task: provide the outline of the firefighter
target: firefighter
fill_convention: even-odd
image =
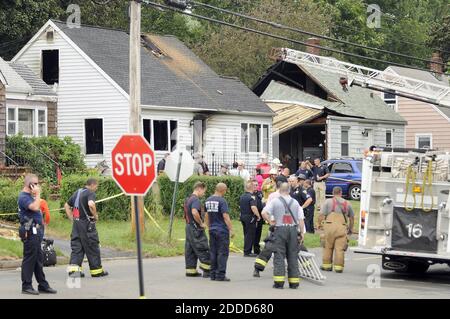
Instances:
[[[299,248],[299,237],[302,238],[303,234],[304,224],[303,219],[304,219],[302,207],[289,194],[289,183],[283,183],[280,187],[280,196],[269,202],[263,212],[266,219],[270,220],[271,225],[275,226],[273,234],[274,238],[273,246],[274,250],[274,288],[281,289],[284,287],[286,270],[285,259],[287,259],[288,282],[291,289],[297,289],[300,281],[299,274],[298,254]]]
[[[197,270],[197,260],[200,260],[200,269],[203,269],[203,278],[209,278],[210,274],[210,255],[207,236],[206,238],[205,230],[206,226],[201,217],[201,205],[200,198],[203,197],[206,191],[206,185],[202,182],[197,182],[194,185],[192,194],[185,200],[184,207],[184,215],[186,222],[185,260],[186,272],[186,276],[191,277],[197,277],[202,275]]]
[[[73,223],[71,238],[71,246],[72,250],[70,259],[69,272],[69,276],[76,275],[80,277],[84,277],[82,270],[82,264],[85,253],[89,264],[91,277],[100,277],[107,276],[108,272],[104,271],[102,267],[99,243],[99,238],[95,222],[98,221],[98,216],[95,203],[96,194],[95,193],[98,187],[98,181],[93,178],[89,178],[86,183],[85,187],[76,191],[72,196],[65,204],[65,210],[68,217]]]
[[[322,245],[324,249],[323,254],[323,261],[321,269],[325,271],[332,271],[333,263],[335,272],[342,273],[344,268],[344,256],[348,246],[348,240],[347,235],[351,235],[354,222],[354,212],[350,203],[342,198],[342,189],[339,187],[333,187],[333,198],[326,200],[321,211],[318,222],[323,226],[324,233],[322,235]],[[334,261],[333,258],[333,252],[334,254]]]

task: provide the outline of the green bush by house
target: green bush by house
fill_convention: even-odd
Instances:
[[[97,208],[101,219],[112,220],[128,220],[130,216],[130,197],[124,195],[107,201],[102,202],[97,204]],[[70,175],[63,177],[60,192],[60,204],[62,208],[65,202],[67,202],[74,192],[78,189],[83,187],[89,177],[88,175]],[[97,200],[113,196],[122,193],[122,191],[111,177],[106,177],[94,176],[99,180],[99,186],[96,195]],[[158,216],[162,214],[162,209],[157,203],[154,196],[150,190],[144,200],[144,205],[151,213]],[[62,210],[61,213],[66,214]]]
[[[23,178],[15,180],[8,179],[4,178],[0,178],[0,219],[11,221],[18,221],[18,214],[14,215],[2,216],[2,214],[18,213],[18,206],[17,204],[18,196],[23,187]],[[41,184],[42,193],[41,191],[41,197],[48,200],[49,193],[49,189],[45,182]]]
[[[220,181],[226,184],[228,188],[225,198],[229,205],[231,218],[239,218],[239,198],[244,192],[244,184],[242,178],[238,177],[228,176],[218,177],[220,176],[192,176],[187,181],[179,184],[178,193],[175,212],[177,216],[183,216],[183,205],[186,198],[192,193],[195,182],[200,181],[204,182],[206,184],[207,188],[206,196],[202,199],[203,203],[206,198],[214,193],[215,187]],[[174,184],[166,175],[160,175],[157,180],[160,190],[160,201],[165,214],[170,214]]]
[[[52,182],[56,182],[56,171],[55,164],[44,155],[45,154],[60,165],[60,169],[66,174],[80,173],[86,170],[82,153],[79,145],[73,142],[70,137],[58,138],[57,136],[35,137],[28,138],[21,135],[9,136],[6,141],[6,154],[12,158],[19,162],[25,161],[28,167],[29,165],[32,172],[38,175],[42,179],[46,179]]]

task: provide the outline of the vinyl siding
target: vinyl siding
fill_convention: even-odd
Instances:
[[[360,121],[355,118],[329,118],[327,120],[327,141],[328,159],[330,159],[342,156],[341,151],[341,133],[342,127],[349,127],[349,152],[348,156],[358,158],[362,157],[364,149],[370,146],[371,142],[368,137],[363,136],[362,132],[366,129],[372,130],[373,136],[373,145],[382,147],[386,146],[386,130],[393,130],[392,142],[394,147],[404,147],[405,133],[404,125],[389,124],[385,123],[368,122]]]
[[[89,167],[92,167],[105,158],[109,164],[111,151],[120,136],[128,131],[129,114],[128,109],[128,99],[111,84],[104,75],[92,65],[64,39],[55,31],[53,43],[48,43],[44,32],[22,55],[18,57],[17,61],[26,64],[37,74],[41,75],[41,51],[59,49],[59,67],[60,73],[59,77],[57,115],[57,130],[60,137],[69,136],[85,151],[84,122],[85,118],[103,118],[103,155],[87,155],[84,160]]]
[[[415,138],[416,134],[432,134],[432,147],[435,149],[450,151],[450,121],[441,114],[430,104],[401,97],[399,97],[398,104],[398,111],[403,118],[409,123],[406,127],[406,147],[411,148],[416,147],[415,142]]]

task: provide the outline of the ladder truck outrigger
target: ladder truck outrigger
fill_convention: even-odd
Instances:
[[[381,255],[383,269],[407,273],[422,273],[427,271],[430,265],[438,263],[450,264],[450,152],[435,151],[423,149],[407,149],[375,148],[364,154],[361,187],[360,220],[359,227],[358,246],[352,250],[358,253]],[[337,60],[330,57],[325,57],[286,48],[273,48],[270,54],[271,58],[295,64],[304,64],[339,74],[341,85],[357,85],[365,88],[394,94],[412,99],[445,107],[450,107],[450,87],[401,76],[390,70],[381,71]]]

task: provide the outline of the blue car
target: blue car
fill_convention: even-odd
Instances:
[[[326,182],[326,194],[332,196],[332,192],[333,188],[337,186],[341,187],[343,191],[343,195],[349,199],[354,200],[360,200],[361,194],[362,163],[362,160],[358,159],[348,158],[344,158],[338,159],[327,160],[321,163],[328,166],[329,171],[331,175]]]

